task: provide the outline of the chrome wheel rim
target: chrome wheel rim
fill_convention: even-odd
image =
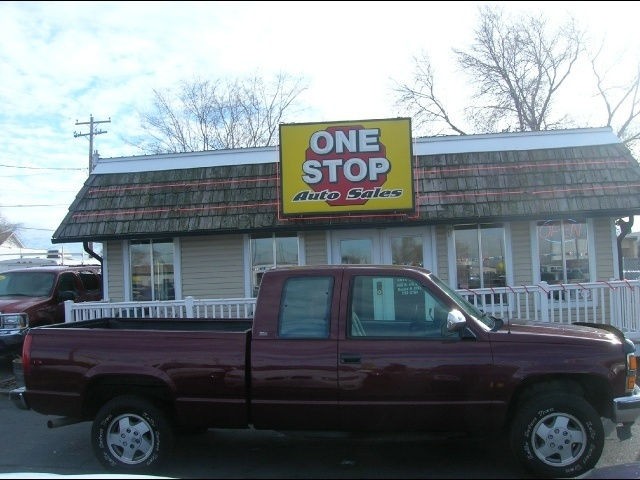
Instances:
[[[150,457],[153,451],[156,440],[155,435],[149,423],[138,415],[127,413],[115,417],[108,425],[106,439],[108,447],[111,454],[121,462],[130,465],[140,464]]]
[[[587,434],[581,422],[573,416],[565,413],[553,413],[546,416],[536,423],[531,435],[531,443],[536,457],[546,464],[555,467],[565,467],[577,461],[585,451],[587,443]]]

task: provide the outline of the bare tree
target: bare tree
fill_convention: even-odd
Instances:
[[[0,235],[3,235],[11,233],[15,233],[20,226],[19,224],[10,222],[5,216],[0,213]]]
[[[465,131],[454,123],[443,103],[443,99],[437,95],[433,68],[427,52],[422,52],[419,56],[414,57],[415,67],[412,84],[404,83],[398,84],[395,90],[397,94],[397,105],[403,107],[408,114],[412,116],[416,127],[430,126],[444,124],[443,129],[433,133],[440,134],[449,129],[458,134],[465,135]]]
[[[154,100],[151,112],[142,114],[142,127],[150,138],[136,144],[146,153],[167,153],[265,146],[273,145],[277,140],[279,125],[297,105],[298,97],[307,87],[303,80],[280,72],[271,83],[256,75],[249,78],[228,80],[205,80],[197,78],[181,82],[176,91],[154,91]]]
[[[479,9],[479,26],[475,33],[475,42],[468,51],[454,50],[457,62],[463,71],[467,73],[475,90],[470,106],[466,110],[466,119],[472,123],[476,131],[486,132],[505,131],[536,131],[561,126],[566,117],[552,118],[552,108],[558,91],[569,76],[582,51],[582,35],[572,20],[552,33],[544,17],[525,16],[512,21],[504,19],[501,7],[484,6]],[[443,122],[456,133],[465,133],[447,114],[444,105],[436,95],[432,69],[427,56],[416,59],[416,88],[400,85],[397,89],[399,104],[427,122]],[[421,73],[425,76],[417,81]]]
[[[601,47],[592,60],[592,67],[596,80],[598,93],[605,106],[607,114],[607,120],[606,125],[612,127],[617,124],[616,131],[617,135],[628,147],[633,147],[640,138],[640,131],[637,120],[640,116],[640,62],[635,66],[635,74],[630,77],[628,81],[621,84],[612,84],[606,79],[612,67],[607,68],[598,65],[598,59],[604,47]]]

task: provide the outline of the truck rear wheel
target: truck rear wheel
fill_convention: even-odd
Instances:
[[[593,468],[601,456],[604,445],[604,430],[600,416],[590,404],[577,395],[561,393],[549,393],[536,396],[522,405],[512,423],[510,439],[514,454],[526,468],[538,474],[549,477],[576,477]]]
[[[150,402],[136,396],[122,396],[113,399],[103,406],[94,419],[91,432],[93,451],[102,464],[110,470],[125,473],[151,471],[165,460],[168,455],[173,443],[173,433],[166,416],[163,411]]]

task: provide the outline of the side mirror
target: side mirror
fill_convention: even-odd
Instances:
[[[455,309],[448,313],[447,320],[447,331],[452,332],[457,331],[463,328],[466,324],[466,320],[463,314],[459,310]]]

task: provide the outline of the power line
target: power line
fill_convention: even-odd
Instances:
[[[19,169],[42,170],[50,170],[73,171],[81,171],[86,170],[86,168],[80,167],[38,167],[22,166],[14,165],[0,164],[0,167],[15,168]]]
[[[43,204],[21,205],[20,204],[14,205],[0,205],[0,208],[22,208],[43,207],[56,207],[67,206],[68,208],[69,204],[64,203],[66,204]]]
[[[19,226],[15,229],[18,230],[28,230],[43,231],[52,232],[56,230],[52,228],[45,228],[27,227],[23,227]]]

